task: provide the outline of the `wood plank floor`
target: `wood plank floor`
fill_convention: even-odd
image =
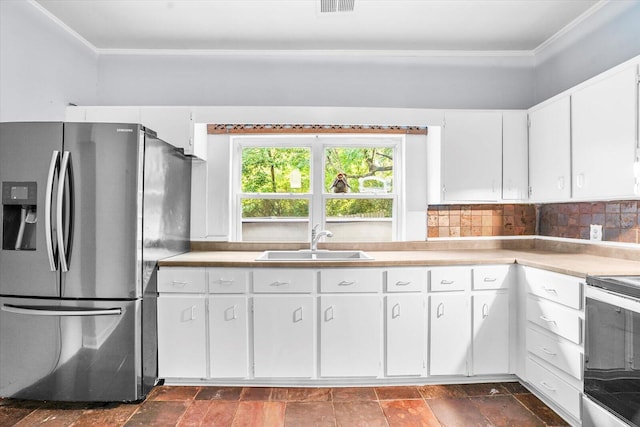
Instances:
[[[364,427],[387,426],[519,426],[567,426],[561,418],[518,383],[487,383],[464,385],[340,388],[282,388],[194,386],[159,386],[153,389],[145,401],[137,404],[114,403],[110,404],[62,403],[0,399],[0,426],[144,426],[360,426]]]

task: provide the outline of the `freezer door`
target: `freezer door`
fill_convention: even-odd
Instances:
[[[64,177],[64,189],[60,193],[63,205],[58,206],[62,221],[60,225],[64,231],[59,238],[65,242],[60,251],[60,258],[62,274],[61,292],[62,298],[136,298],[142,296],[141,273],[142,182],[144,141],[140,125],[118,124],[65,123],[63,155],[68,157],[68,163],[62,162],[61,181]]]
[[[59,275],[57,270],[55,231],[53,221],[54,212],[49,209],[55,202],[54,188],[58,185],[55,175],[59,160],[58,154],[62,147],[63,123],[0,123],[0,185],[3,189],[3,201],[0,211],[1,218],[0,237],[0,295],[49,296],[59,296]],[[35,192],[35,205],[27,198],[29,192]]]
[[[24,399],[65,401],[133,401],[142,399],[141,350],[141,324],[141,301],[73,301],[13,298],[0,298],[0,396]]]

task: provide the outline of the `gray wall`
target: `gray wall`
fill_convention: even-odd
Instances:
[[[358,56],[202,54],[198,55],[108,54],[99,55],[62,29],[29,2],[0,0],[0,121],[21,120],[62,120],[67,102],[83,105],[111,105],[316,106],[497,109],[527,108],[640,53],[640,1],[617,0],[609,2],[595,14],[534,56],[398,57]]]
[[[97,86],[97,54],[74,37],[26,1],[8,1],[0,0],[0,121],[55,120],[64,120],[65,106],[70,102],[80,104],[93,104],[97,102],[96,94]]]

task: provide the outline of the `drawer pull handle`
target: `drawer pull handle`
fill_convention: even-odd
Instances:
[[[217,283],[223,286],[227,286],[231,285],[236,281],[232,279],[230,280],[226,280],[221,278],[215,281],[215,283]]]
[[[173,281],[172,284],[174,287],[179,288],[183,288],[188,284],[187,282]]]
[[[549,323],[557,324],[555,320],[550,319],[544,315],[541,315],[540,318],[541,319],[546,322]]]
[[[329,306],[325,311],[324,313],[324,317],[326,322],[330,321],[334,319],[334,313],[333,306]]]
[[[450,285],[454,283],[455,283],[455,281],[443,280],[442,279],[440,283],[443,285]]]
[[[556,356],[556,353],[555,353],[551,351],[545,347],[542,347],[541,350],[548,355],[552,356]]]
[[[353,281],[342,281],[338,283],[338,286],[350,286],[355,284],[357,282]]]
[[[552,293],[557,295],[557,290],[553,288],[542,287],[544,288],[542,289],[548,293]]]
[[[540,384],[547,389],[551,391],[556,392],[557,390],[556,388],[549,384],[545,381],[541,381]]]
[[[297,323],[303,320],[303,307],[300,307],[293,311],[293,322],[296,323]]]
[[[494,277],[485,277],[484,280],[484,282],[494,282],[498,280]]]
[[[396,286],[407,286],[411,284],[411,282],[409,281],[398,281],[397,283],[396,281]]]
[[[277,281],[270,283],[269,287],[270,286],[277,287],[283,286],[287,286],[291,283],[287,282],[284,282]]]
[[[225,321],[229,321],[234,320],[237,318],[236,309],[236,305],[232,305],[234,306],[229,307],[226,309],[224,314],[225,316]]]
[[[440,303],[437,307],[436,314],[437,318],[440,318],[444,316],[445,312],[444,307],[444,303]]]
[[[482,309],[482,317],[483,319],[487,317],[488,317],[489,313],[489,308],[487,304],[483,304]]]
[[[396,319],[396,318],[400,317],[400,307],[399,303],[396,303],[392,308],[392,319]]]

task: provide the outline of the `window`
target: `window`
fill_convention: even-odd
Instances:
[[[401,170],[404,136],[305,136],[280,135],[269,137],[238,136],[232,138],[233,156],[233,184],[235,231],[235,241],[308,241],[312,225],[317,224],[333,233],[332,241],[386,241],[397,240],[402,207],[402,181]]]

